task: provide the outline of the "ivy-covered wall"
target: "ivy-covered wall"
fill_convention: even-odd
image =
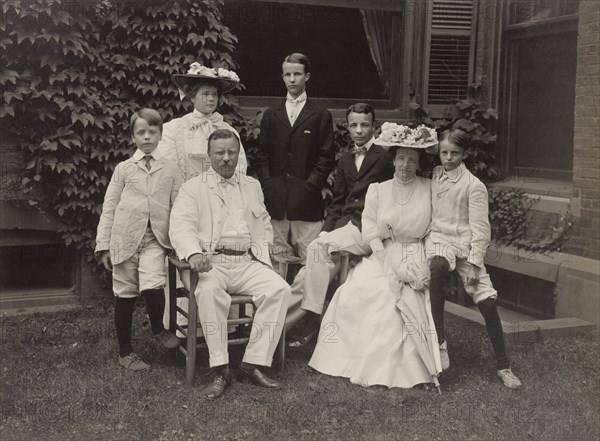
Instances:
[[[98,0],[12,0],[2,3],[2,19],[0,23],[0,86],[2,90],[0,116],[3,137],[13,140],[25,155],[25,173],[20,183],[24,192],[48,215],[58,218],[64,240],[81,248],[91,249],[106,187],[115,165],[129,156],[133,148],[129,133],[129,116],[140,107],[158,108],[166,121],[187,112],[170,80],[171,74],[185,71],[191,62],[235,69],[232,53],[236,39],[222,22],[219,1],[172,0],[166,8],[164,2],[150,2]],[[225,109],[230,104],[225,96]]]

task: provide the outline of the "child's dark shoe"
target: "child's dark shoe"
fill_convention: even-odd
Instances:
[[[168,349],[173,349],[179,346],[180,342],[178,338],[173,334],[172,334],[166,330],[162,330],[160,333],[154,336],[157,341],[164,347]]]

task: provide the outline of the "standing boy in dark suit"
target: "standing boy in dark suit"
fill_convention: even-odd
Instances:
[[[260,145],[260,152],[257,156],[256,167],[262,185],[267,209],[271,217],[274,234],[274,253],[286,256],[293,255],[293,246],[297,248],[297,254],[304,262],[307,247],[317,236],[321,230],[324,216],[324,203],[321,192],[334,165],[333,128],[332,117],[329,111],[316,105],[312,100],[307,98],[305,87],[310,78],[310,63],[308,57],[299,53],[293,53],[285,58],[282,65],[283,80],[288,91],[286,99],[265,111],[261,122]]]
[[[349,107],[346,112],[349,134],[354,143],[354,148],[340,157],[336,171],[332,205],[328,208],[328,213],[321,233],[308,247],[306,268],[299,272],[292,286],[292,296],[286,320],[288,324],[296,322],[307,311],[321,316],[329,282],[335,275],[339,269],[331,259],[331,252],[344,250],[353,254],[362,255],[370,254],[371,250],[368,244],[363,242],[361,232],[361,217],[368,187],[371,183],[387,181],[393,177],[394,167],[389,154],[381,147],[375,144],[374,131],[375,111],[369,104],[358,103]],[[310,333],[291,343],[292,348],[301,346],[310,339]]]

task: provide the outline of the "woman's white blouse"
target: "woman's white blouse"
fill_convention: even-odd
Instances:
[[[237,131],[223,119],[222,115],[216,112],[207,117],[196,110],[194,111],[179,118],[174,119],[164,125],[162,139],[158,146],[159,153],[174,161],[178,166],[184,182],[206,171],[210,166],[210,160],[208,154],[208,136],[217,129],[229,129],[240,139]],[[240,153],[238,159],[238,170],[242,173],[246,173],[248,164],[245,151],[240,140]]]
[[[392,238],[396,242],[412,242],[420,240],[428,233],[431,219],[431,180],[417,176],[412,184],[404,184],[395,178],[381,183],[374,183],[369,186],[366,197],[362,218],[362,229],[363,241],[370,244],[373,251],[384,250],[383,240]],[[399,187],[394,190],[394,186],[406,186],[398,191]],[[409,194],[410,195],[405,204],[401,205]],[[408,187],[412,185],[412,189]]]

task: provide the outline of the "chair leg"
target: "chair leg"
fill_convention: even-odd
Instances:
[[[198,283],[198,273],[190,269],[190,286],[188,306],[188,316],[187,339],[186,370],[186,385],[190,388],[193,384],[196,361],[196,341],[197,337],[198,313],[197,305],[195,295],[196,287]]]
[[[278,271],[280,276],[287,282],[287,277],[289,265],[288,262],[284,261],[279,261],[278,264]]]
[[[279,371],[283,371],[285,366],[285,361],[286,339],[286,328],[285,323],[282,330],[282,332],[278,345],[278,359]]]
[[[341,255],[340,268],[339,279],[339,283],[340,285],[344,283],[346,281],[349,270],[349,255],[348,253],[344,253],[342,254]]]
[[[169,329],[171,333],[176,334],[176,328],[177,316],[176,305],[177,301],[176,292],[176,279],[178,276],[175,266],[168,260],[168,284],[169,306]]]

